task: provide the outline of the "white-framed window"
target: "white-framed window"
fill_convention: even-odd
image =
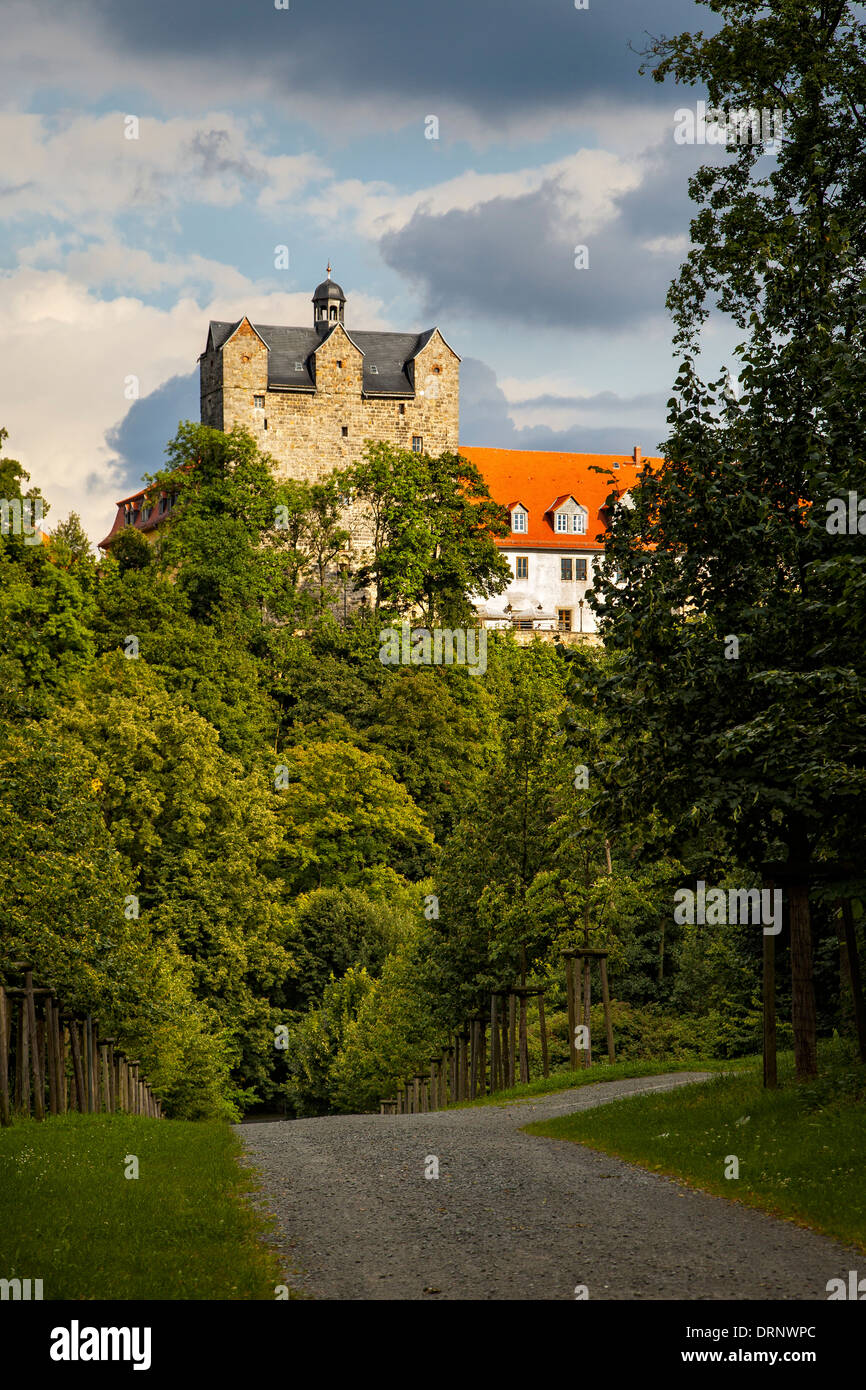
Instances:
[[[412,451],[418,453],[423,453],[423,437],[416,435],[412,437]]]
[[[574,514],[572,518],[572,533],[585,534],[586,530],[587,520],[586,513],[581,510]]]
[[[511,528],[513,532],[526,534],[528,527],[528,514],[521,508],[516,508],[512,511],[511,518]]]
[[[566,512],[561,511],[556,513],[555,522],[555,529],[557,533],[567,533],[569,528],[569,518]]]
[[[265,403],[265,396],[262,394],[254,394],[253,399],[254,408],[259,409],[264,409]]]

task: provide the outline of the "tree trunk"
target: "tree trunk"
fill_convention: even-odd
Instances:
[[[791,883],[789,894],[791,971],[792,981],[792,1014],[796,1075],[798,1082],[814,1078],[817,1074],[816,1010],[813,980],[811,922],[808,883]]]

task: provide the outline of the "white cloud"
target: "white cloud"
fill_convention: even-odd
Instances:
[[[405,227],[416,212],[440,215],[454,210],[467,211],[501,198],[511,199],[535,192],[545,184],[555,182],[560,192],[564,217],[578,217],[582,231],[590,235],[616,214],[616,198],[640,186],[646,168],[604,150],[583,149],[564,159],[511,171],[486,174],[470,169],[447,181],[404,193],[381,181],[366,183],[360,180],[336,181],[305,200],[310,213],[330,222],[353,216],[358,232],[372,240]]]
[[[71,510],[78,511],[93,541],[99,541],[111,529],[120,482],[118,460],[105,441],[106,432],[119,423],[131,405],[124,395],[126,377],[137,376],[143,397],[174,376],[191,372],[204,345],[209,318],[237,320],[246,312],[254,321],[303,324],[312,323],[309,292],[270,294],[227,267],[226,289],[204,305],[185,295],[168,309],[153,307],[130,295],[103,299],[63,272],[25,267],[0,277],[0,316],[5,327],[0,348],[0,377],[5,385],[2,423],[9,431],[8,451],[24,465],[51,505],[49,527]],[[372,328],[388,328],[378,301],[356,293],[352,304],[359,320]],[[87,481],[96,477],[102,481],[87,492]],[[154,469],[164,461],[155,457]]]
[[[224,111],[208,111],[195,119],[140,117],[137,139],[126,139],[127,116],[135,113],[118,111],[105,114],[57,119],[27,113],[0,111],[0,146],[4,149],[0,209],[5,218],[39,215],[69,221],[79,235],[105,235],[116,217],[132,213],[149,222],[170,216],[182,203],[229,207],[249,198],[265,207],[294,199],[302,188],[329,175],[328,167],[313,154],[271,156],[263,153],[251,125]]]

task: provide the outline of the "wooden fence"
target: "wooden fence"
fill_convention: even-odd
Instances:
[[[63,1009],[52,989],[34,987],[32,963],[11,961],[3,970],[4,978],[21,977],[22,986],[0,985],[0,1124],[7,1126],[18,1116],[39,1119],[69,1111],[114,1113],[122,1112],[162,1118],[161,1104],[140,1071],[140,1061],[127,1058],[111,1037],[100,1037],[98,1023],[89,1015],[83,1019]]]
[[[380,1099],[380,1114],[422,1113],[510,1088],[531,1079],[528,1040],[528,1007],[534,998],[538,1013],[543,1077],[549,1076],[548,1038],[544,1007],[544,989],[522,986],[492,992],[489,1011],[471,1016],[449,1041],[449,1045],[429,1059],[429,1072],[415,1074],[399,1083],[396,1096]],[[591,1065],[589,1037],[590,999],[589,958],[599,956],[609,1061],[615,1061],[606,969],[607,952],[584,949],[566,953],[570,1061],[573,1068]],[[585,1027],[586,1047],[578,1048],[575,1038],[575,1026]],[[573,957],[580,957],[580,971],[574,966]]]

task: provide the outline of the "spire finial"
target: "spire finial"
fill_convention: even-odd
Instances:
[[[330,279],[332,266],[331,268],[330,260],[327,265],[326,274],[327,272],[327,278]]]

